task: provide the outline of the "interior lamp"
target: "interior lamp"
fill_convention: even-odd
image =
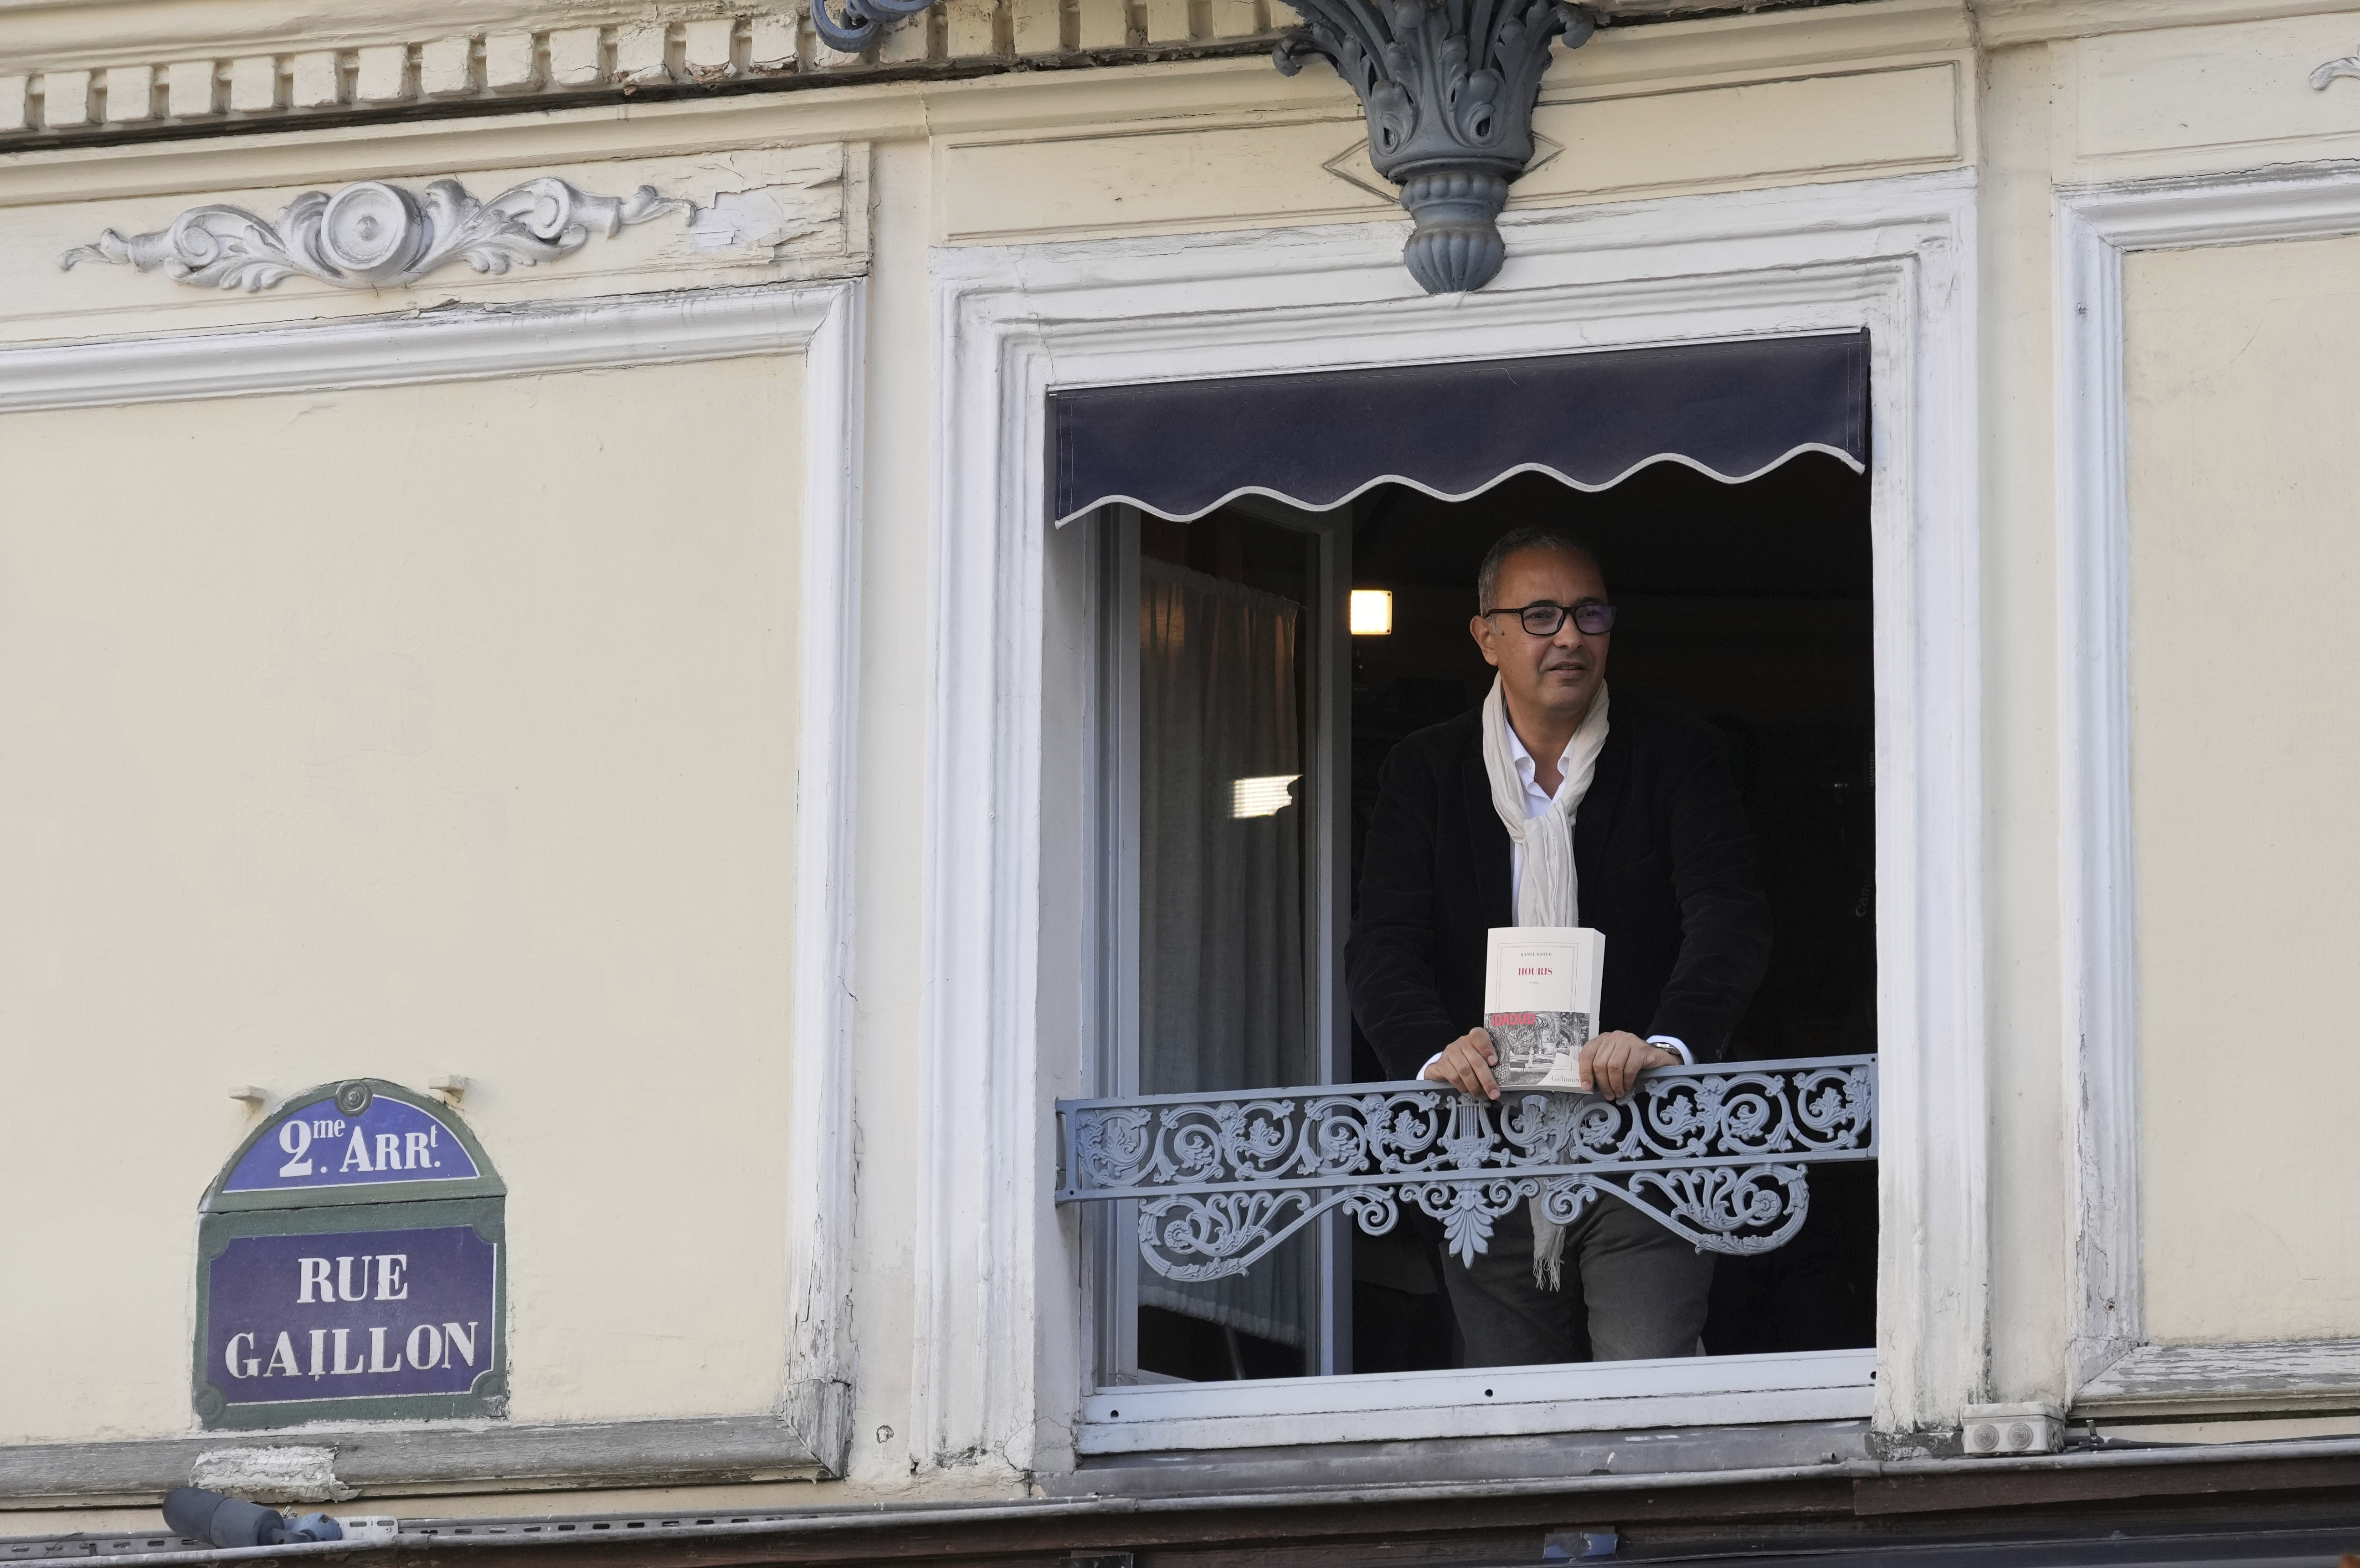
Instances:
[[[1391,591],[1380,589],[1353,589],[1349,593],[1349,622],[1350,634],[1354,636],[1385,636],[1391,634],[1393,616],[1393,595]]]

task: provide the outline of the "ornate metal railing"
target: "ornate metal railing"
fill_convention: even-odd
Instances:
[[[1429,1082],[1062,1101],[1058,1203],[1136,1200],[1140,1253],[1158,1274],[1196,1281],[1241,1273],[1317,1217],[1341,1207],[1371,1236],[1389,1232],[1407,1202],[1441,1223],[1448,1246],[1464,1261],[1487,1248],[1495,1220],[1519,1203],[1539,1198],[1548,1217],[1567,1224],[1603,1192],[1629,1203],[1705,1251],[1754,1255],[1786,1244],[1808,1214],[1808,1166],[1876,1157],[1876,1059],[1864,1056],[1655,1069],[1622,1101],[1586,1094],[1513,1092],[1487,1104]]]

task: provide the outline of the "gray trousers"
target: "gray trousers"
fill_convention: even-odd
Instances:
[[[1533,1232],[1524,1203],[1497,1222],[1488,1250],[1477,1255],[1471,1267],[1447,1257],[1442,1269],[1464,1343],[1467,1367],[1549,1364],[1582,1359],[1585,1326],[1589,1359],[1604,1361],[1699,1355],[1715,1260],[1619,1200],[1598,1195],[1566,1230],[1561,1290],[1535,1285],[1533,1275]]]

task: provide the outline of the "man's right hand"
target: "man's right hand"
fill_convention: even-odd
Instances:
[[[1500,1094],[1491,1069],[1499,1060],[1485,1029],[1477,1028],[1449,1043],[1422,1073],[1422,1078],[1447,1082],[1473,1097],[1496,1100]]]

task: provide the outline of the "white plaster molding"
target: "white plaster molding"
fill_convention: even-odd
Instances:
[[[789,1159],[785,1383],[771,1427],[784,1426],[817,1467],[841,1475],[849,1437],[853,1110],[849,1071],[851,951],[851,774],[854,754],[864,283],[849,281],[635,297],[537,308],[452,310],[316,324],[0,349],[0,412],[463,380],[765,354],[802,354],[804,363],[796,826],[796,899]],[[650,1452],[643,1468],[659,1475],[669,1461]],[[595,1472],[604,1478],[635,1474],[626,1465]]]
[[[2135,1385],[2140,1410],[2202,1403],[2206,1408],[2275,1409],[2266,1376],[2245,1396],[2233,1379],[2206,1393],[2180,1373],[2244,1348],[2258,1367],[2286,1360],[2272,1346],[2160,1348],[2145,1345],[2140,1249],[2136,893],[2130,777],[2127,463],[2122,266],[2125,252],[2310,238],[2360,233],[2360,166],[2342,166],[2182,178],[2059,191],[2056,215],[2057,529],[2060,566],[2061,917],[2067,942],[2065,978],[2066,1099],[2074,1125],[2073,1312],[2070,1371],[2076,1403],[2103,1404]]]
[[[2306,1342],[2274,1342],[2225,1345],[2143,1345],[2131,1350],[2081,1388],[2074,1399],[2074,1411],[2116,1418],[2345,1410],[2360,1405],[2360,1340]]]
[[[792,352],[817,333],[851,284],[784,288],[763,287],[595,300],[532,308],[453,308],[316,324],[93,340],[0,350],[0,411],[198,398],[330,387],[374,387]]]
[[[2064,1101],[2072,1127],[2077,1192],[2071,1225],[2076,1290],[2069,1345],[2070,1383],[2078,1386],[2135,1345],[2140,1321],[2136,1103],[2135,861],[2129,810],[2125,461],[2119,354],[2121,340],[2120,253],[2103,242],[2068,206],[2060,207],[2058,242],[2057,497],[2060,557],[2060,783],[2066,796],[2060,819],[2065,994],[2061,1037],[2067,1043]]]
[[[824,313],[803,340],[805,359],[799,740],[796,811],[795,1049],[789,1130],[788,1381],[780,1413],[831,1475],[844,1475],[852,1434],[855,1112],[850,1061],[853,1018],[854,774],[858,733],[862,434],[866,357],[865,285],[856,282],[799,292],[827,297]]]
[[[1934,58],[1970,56],[1975,45],[1974,21],[1968,0],[1855,0],[1844,5],[1775,8],[1604,29],[1576,55],[1568,55],[1543,96],[1546,103],[1578,101],[1605,87],[1642,83],[1668,90],[1716,82],[1767,79],[1780,73],[1805,74],[1845,62],[1873,61],[1880,66]]]
[[[1081,1091],[1081,1062],[1043,1058],[1043,1020],[1076,1013],[1073,997],[1042,996],[1043,835],[1068,829],[1042,821],[1046,392],[1055,387],[1497,357],[1732,336],[1870,329],[1874,342],[1878,885],[1909,891],[1881,912],[1878,938],[1884,1131],[1877,1421],[1892,1432],[1955,1427],[1962,1406],[1983,1397],[1987,1336],[1973,177],[1954,173],[1509,215],[1511,259],[1483,293],[1426,299],[1399,270],[1397,223],[936,252],[934,598],[939,636],[931,735],[925,1065],[917,1271],[916,1447],[934,1463],[1038,1467],[1085,1416],[1084,1361],[1073,1352],[1077,1232],[1051,1213],[1053,1095]],[[1271,1418],[1287,1415],[1285,1388],[1267,1385]]]
[[[1971,0],[1982,48],[1994,49],[2027,44],[2131,32],[2256,22],[2349,11],[2351,0]]]
[[[96,242],[71,248],[59,260],[65,270],[86,259],[157,270],[187,286],[261,291],[300,273],[345,289],[374,289],[409,285],[450,264],[464,261],[478,273],[505,274],[514,264],[529,267],[571,256],[596,234],[611,238],[624,227],[691,208],[685,201],[663,198],[646,184],[621,199],[592,195],[562,180],[545,177],[524,181],[486,201],[474,198],[457,180],[434,180],[421,196],[403,187],[374,180],[347,185],[333,193],[308,191],[290,202],[276,225],[235,205],[208,204],[189,209],[165,229],[128,236],[106,228]]]

